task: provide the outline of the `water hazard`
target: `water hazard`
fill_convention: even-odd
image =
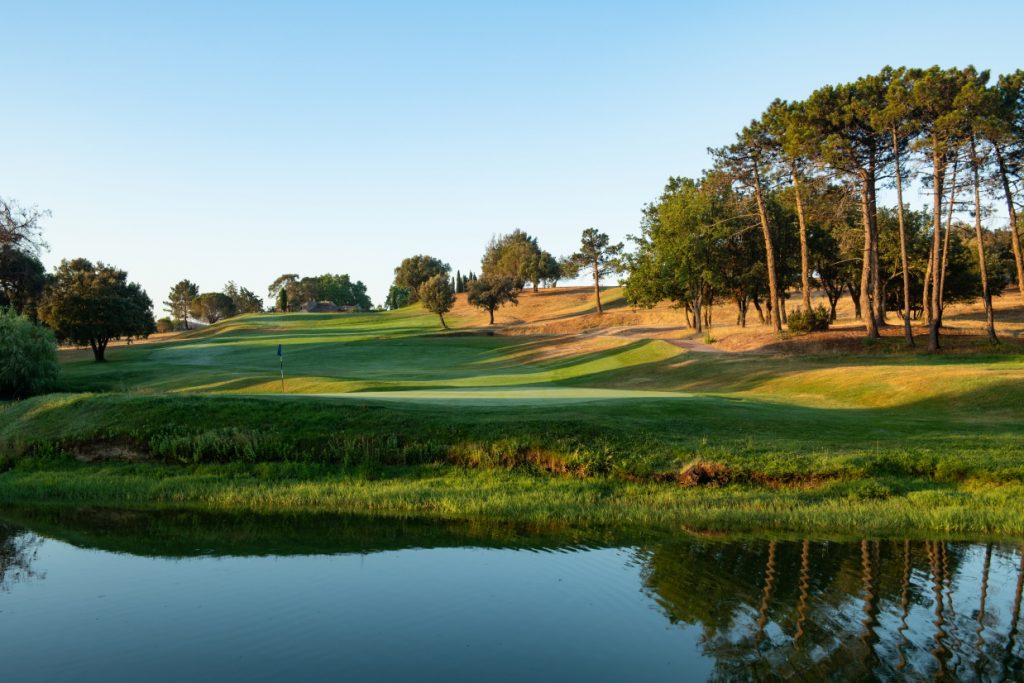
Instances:
[[[1024,641],[1021,605],[1024,563],[1018,543],[858,539],[843,542],[808,539],[733,540],[678,534],[320,517],[222,517],[192,513],[82,511],[0,512],[0,639],[5,680],[307,680],[311,679],[532,680],[855,680],[1024,680]]]

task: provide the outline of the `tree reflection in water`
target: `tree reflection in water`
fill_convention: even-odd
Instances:
[[[805,542],[738,542],[692,541],[643,549],[645,589],[673,622],[697,625],[702,629],[702,650],[715,660],[715,677],[725,680],[787,677],[840,680],[871,678],[924,678],[1019,680],[1024,672],[1024,645],[1020,632],[1022,590],[1024,586],[1024,549],[988,544],[865,540],[859,543]],[[1003,601],[993,602],[989,580],[996,567],[1008,585]],[[1017,588],[1011,605],[1008,589],[1015,578]]]
[[[0,522],[0,591],[9,591],[12,585],[20,582],[45,577],[32,568],[32,564],[36,559],[39,547],[42,543],[42,539],[28,531]]]

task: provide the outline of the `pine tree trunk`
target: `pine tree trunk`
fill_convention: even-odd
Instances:
[[[869,338],[878,338],[879,334],[876,317],[871,299],[872,283],[873,247],[873,233],[869,207],[869,186],[873,184],[865,172],[862,176],[861,203],[861,209],[864,234],[863,258],[860,287],[860,304],[857,309],[865,321],[866,333]]]
[[[868,219],[871,232],[871,291],[872,311],[875,317],[876,329],[886,326],[886,314],[881,277],[879,258],[879,234],[877,216],[877,202],[875,182],[876,173],[874,157],[872,157],[869,167],[869,181],[866,186],[868,200],[867,205]]]
[[[933,277],[936,281],[935,285],[931,287],[931,295],[929,305],[929,351],[936,352],[940,349],[939,330],[939,314],[940,298],[937,273],[940,256],[940,248],[942,221],[942,198],[944,167],[944,162],[938,141],[933,136],[932,145],[933,179],[933,236],[931,254],[931,262],[933,266]]]
[[[762,228],[766,251],[766,261],[769,283],[769,300],[772,330],[780,333],[782,329],[778,303],[778,289],[774,247],[767,216],[767,211],[761,185],[759,171],[755,162],[754,168],[755,194],[759,216]]]
[[[948,268],[948,261],[950,238],[953,216],[956,200],[956,183],[958,167],[958,160],[954,159],[951,181],[949,202],[947,214],[946,228],[943,240],[943,244],[941,260],[941,267],[937,276],[939,297],[939,307],[938,311],[939,321],[939,325],[941,328],[945,302],[944,300],[945,286],[945,281]]]
[[[975,138],[971,138],[971,155],[974,180],[975,227],[982,292],[982,296],[985,308],[987,323],[987,334],[990,341],[994,343],[998,342],[994,325],[994,315],[991,296],[989,289],[986,260],[981,221],[980,176],[980,161],[977,155]]]
[[[599,314],[603,314],[603,310],[600,295],[599,278],[600,280],[598,264],[595,260],[593,266],[594,288],[597,310]]]
[[[897,211],[900,247],[900,251],[903,285],[903,319],[905,339],[908,346],[915,346],[911,324],[911,317],[910,310],[911,304],[910,283],[903,197],[902,192],[902,179],[901,162],[899,152],[899,144],[895,128],[892,132],[893,149],[895,160],[896,186],[898,205]]]
[[[801,272],[802,302],[804,311],[811,311],[811,304],[809,254],[806,223],[804,213],[799,180],[799,175],[795,163],[792,167],[792,173],[799,229],[801,260]]]
[[[931,280],[933,269],[932,254],[930,248],[924,278],[922,296],[922,307],[926,322],[930,324],[932,320],[930,302]]]
[[[1010,221],[1011,242],[1018,279],[1018,289],[1023,303],[1024,301],[1024,256],[1022,250],[1020,237],[1018,232],[1017,215],[1004,158],[998,145],[993,144],[996,154],[1000,176],[1007,204]]]
[[[444,315],[439,313],[439,317],[443,328],[447,330],[447,326],[443,316]]]
[[[854,314],[855,320],[861,320],[862,318],[861,302],[859,290],[855,288],[853,282],[847,282],[847,286],[854,308]]]
[[[494,308],[490,308],[488,309],[489,315],[489,324],[492,325],[494,324]]]

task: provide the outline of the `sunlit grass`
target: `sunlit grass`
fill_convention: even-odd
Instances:
[[[770,489],[741,485],[695,489],[596,478],[582,479],[544,476],[524,472],[443,467],[398,468],[367,477],[319,466],[268,465],[260,468],[225,465],[182,468],[121,464],[12,472],[0,477],[0,495],[8,504],[91,505],[144,509],[167,507],[220,512],[321,512],[446,519],[516,520],[520,522],[592,525],[622,525],[714,531],[800,531],[831,535],[849,533],[885,535],[923,533],[1019,536],[1024,534],[1024,485],[1018,483],[995,486],[971,483],[943,484],[917,479],[889,480],[869,488],[860,482],[837,482],[817,488],[789,487]]]

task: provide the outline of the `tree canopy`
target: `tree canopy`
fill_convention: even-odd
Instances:
[[[451,282],[446,273],[437,273],[421,284],[418,293],[418,297],[428,311],[438,314],[443,328],[448,328],[443,315],[451,310],[455,301],[455,293]]]
[[[901,316],[908,345],[914,343],[909,318],[923,315],[929,321],[929,347],[938,350],[943,306],[962,297],[980,297],[985,304],[989,337],[996,341],[991,296],[1006,286],[1007,273],[1013,273],[1024,301],[1024,268],[1017,215],[1024,165],[1024,72],[1003,75],[993,86],[986,71],[968,68],[886,68],[848,83],[822,85],[799,102],[774,101],[728,145],[714,150],[713,172],[698,180],[671,178],[663,196],[645,210],[636,252],[627,258],[626,293],[633,301],[645,304],[671,298],[691,314],[717,296],[732,296],[739,309],[737,320],[744,324],[747,302],[764,318],[763,303],[776,330],[785,322],[788,290],[799,287],[804,310],[810,305],[810,289],[817,284],[827,295],[833,318],[837,299],[848,291],[870,337],[878,336],[890,310]],[[931,208],[925,213],[909,211],[902,196],[905,185],[917,181],[931,194]],[[992,210],[984,199],[1005,201],[1010,224],[1003,229],[982,224]],[[877,188],[891,182],[898,193],[896,208],[878,206]],[[746,237],[753,228],[761,232],[760,246]],[[732,186],[725,192],[719,178]]]
[[[58,375],[57,349],[54,335],[50,330],[19,315],[10,309],[0,309],[0,399],[20,399],[52,389]]]
[[[168,294],[168,298],[164,303],[164,308],[170,315],[172,320],[183,326],[185,330],[190,329],[189,318],[192,308],[192,302],[199,294],[199,286],[186,278],[173,285]]]
[[[447,276],[451,269],[448,264],[434,257],[420,254],[403,259],[399,266],[395,268],[393,285],[397,288],[407,290],[409,294],[408,303],[414,303],[420,299],[419,290],[421,286],[436,275],[443,275]]]
[[[235,315],[237,311],[231,297],[221,292],[208,292],[197,295],[192,301],[190,313],[194,318],[205,321],[212,324]]]
[[[96,361],[104,361],[108,341],[124,338],[142,338],[155,331],[151,300],[137,283],[129,282],[126,272],[100,262],[95,264],[84,258],[63,260],[49,280],[40,309],[40,317],[54,332],[59,341],[91,347]]]
[[[470,304],[487,311],[489,315],[489,324],[494,324],[494,311],[508,302],[514,305],[518,303],[518,289],[515,281],[510,277],[485,275],[477,279],[470,281],[468,287],[467,299]]]
[[[522,289],[528,283],[533,283],[535,290],[542,277],[542,266],[548,265],[536,238],[521,230],[517,229],[510,233],[494,237],[487,245],[482,261],[482,277],[501,278],[509,278],[514,282],[517,289]]]
[[[624,247],[623,243],[611,244],[609,236],[591,227],[582,232],[580,249],[568,259],[577,274],[581,270],[589,271],[593,278],[596,305],[598,313],[602,313],[603,309],[600,297],[600,282],[601,278],[619,270],[619,259]]]
[[[339,274],[327,273],[316,276],[300,277],[297,273],[279,275],[268,287],[268,294],[282,312],[301,310],[303,306],[320,301],[330,301],[340,306],[357,306],[363,310],[370,310],[373,305],[367,293],[367,286],[361,281],[353,281],[348,274]]]
[[[264,308],[263,300],[252,291],[238,285],[232,280],[225,285],[223,292],[231,301],[236,315],[237,314],[262,313]]]
[[[10,246],[0,246],[0,308],[12,308],[15,312],[26,315],[32,319],[36,319],[38,304],[45,287],[46,275],[44,266],[35,254]]]

